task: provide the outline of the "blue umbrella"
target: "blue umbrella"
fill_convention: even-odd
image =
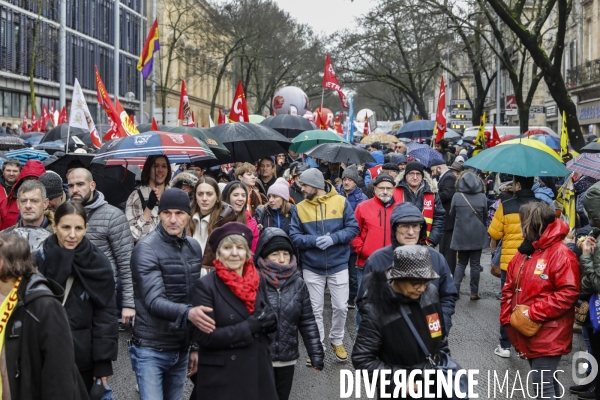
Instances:
[[[37,160],[42,161],[51,156],[48,153],[42,150],[38,150],[29,148],[24,148],[26,149],[13,150],[6,153],[6,158],[14,158],[18,159],[21,163],[25,163],[29,160]]]
[[[433,160],[443,160],[442,156],[439,152],[432,148],[428,145],[411,142],[407,144],[407,155],[417,160],[427,167],[430,167]]]
[[[402,126],[398,131],[392,132],[393,135],[399,138],[409,138],[413,139],[424,138],[430,138],[433,134],[433,130],[435,126],[435,121],[427,120],[420,120],[416,121],[412,121]]]

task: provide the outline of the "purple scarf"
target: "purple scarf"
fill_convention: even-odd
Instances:
[[[295,256],[293,255],[289,264],[281,264],[272,262],[259,257],[257,262],[257,266],[261,276],[262,276],[273,286],[278,289],[284,286],[286,281],[290,278],[297,269],[297,264]]]

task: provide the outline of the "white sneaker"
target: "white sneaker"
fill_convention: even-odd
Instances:
[[[500,357],[506,358],[510,358],[511,354],[510,349],[505,349],[498,345],[498,347],[494,350],[494,354]]]

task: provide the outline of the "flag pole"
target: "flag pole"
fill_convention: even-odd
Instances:
[[[324,97],[324,88],[322,88],[322,92],[321,105],[321,112],[322,112]]]
[[[70,122],[68,122],[68,130],[67,135],[66,152],[64,153],[69,153],[69,149],[70,135]]]

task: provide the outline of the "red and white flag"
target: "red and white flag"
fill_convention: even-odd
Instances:
[[[98,149],[102,147],[102,143],[98,132],[96,128],[80,85],[77,79],[75,79],[73,94],[71,104],[71,111],[68,124],[72,127],[77,127],[85,130],[89,130],[90,135],[93,145]],[[64,117],[66,120],[66,107],[63,107],[64,112]],[[61,110],[61,116],[63,113]]]
[[[185,81],[182,80],[180,96],[179,108],[178,115],[178,126],[194,126],[190,107],[189,102],[189,98],[187,92]]]
[[[51,120],[51,116],[47,107],[45,103],[42,106],[42,116],[40,119],[40,128],[42,132],[46,132],[47,130],[47,125]]]
[[[249,114],[241,79],[238,83],[235,96],[232,105],[229,117],[230,122],[249,122]]]
[[[40,132],[39,125],[39,121],[37,121],[35,112],[36,111],[32,110],[32,132]]]
[[[218,125],[226,123],[225,115],[223,114],[221,109],[219,109],[218,121],[217,122]]]
[[[347,109],[348,105],[345,95],[342,91],[335,73],[328,53],[327,53],[326,57],[324,75],[322,85],[323,88],[331,89],[337,92],[343,107]]]
[[[58,125],[68,122],[66,106],[63,106],[63,107],[60,112],[58,118]]]
[[[27,110],[24,111],[22,126],[22,132],[24,133],[28,133],[29,130],[27,124]]]
[[[437,107],[436,118],[436,124],[434,130],[435,139],[435,143],[437,143],[444,138],[444,136],[447,130],[446,105],[444,79],[442,75],[441,81]]]
[[[365,113],[365,121],[363,133],[364,136],[368,136],[370,133],[369,122],[369,118],[367,113]]]

